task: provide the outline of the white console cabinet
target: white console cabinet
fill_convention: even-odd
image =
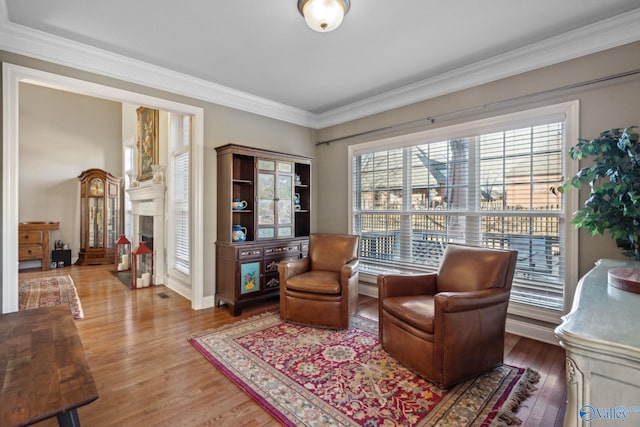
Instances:
[[[555,333],[566,352],[567,382],[567,406],[564,427],[590,427],[618,425],[640,425],[640,294],[624,291],[608,285],[608,269],[623,267],[640,267],[640,262],[604,259],[597,262],[595,267],[584,276],[578,284],[572,309],[563,319],[563,323],[556,328]]]

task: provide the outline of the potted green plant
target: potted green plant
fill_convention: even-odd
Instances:
[[[602,132],[599,137],[589,140],[580,138],[577,144],[570,149],[569,154],[574,160],[592,159],[592,165],[581,169],[575,176],[567,178],[556,190],[563,193],[570,187],[580,188],[585,185],[589,185],[590,193],[582,208],[575,213],[572,222],[577,228],[583,228],[594,235],[608,233],[615,239],[625,255],[640,260],[640,149],[638,127],[632,126],[624,129],[619,128]]]

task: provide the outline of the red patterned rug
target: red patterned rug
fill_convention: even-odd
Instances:
[[[441,389],[412,373],[381,349],[378,340],[377,323],[357,316],[349,330],[339,331],[308,327],[282,322],[276,312],[267,314],[212,330],[200,332],[188,337],[189,342],[212,363],[282,423],[288,426],[308,425],[369,426],[503,426],[521,423],[515,414],[520,405],[534,390],[540,375],[531,370],[504,365],[476,378],[459,384],[449,389]]]
[[[82,319],[84,316],[81,303],[77,293],[77,290],[71,277],[67,276],[57,276],[24,280],[19,281],[19,310],[24,310],[47,306],[51,306],[63,304],[69,304],[72,314],[75,319]]]

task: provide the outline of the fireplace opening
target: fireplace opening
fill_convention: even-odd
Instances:
[[[154,220],[153,216],[145,216],[141,215],[139,218],[139,229],[140,241],[145,243],[148,248],[153,251],[153,230]]]

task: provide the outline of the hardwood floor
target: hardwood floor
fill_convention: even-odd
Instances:
[[[110,273],[112,266],[73,266],[55,270],[20,272],[20,279],[70,274],[75,282],[86,317],[76,323],[100,396],[98,400],[78,409],[82,426],[269,426],[278,424],[273,418],[211,364],[186,341],[190,333],[217,327],[267,311],[278,310],[277,299],[270,303],[244,309],[241,316],[232,317],[225,307],[194,311],[187,300],[164,286],[153,287],[130,291]],[[508,334],[505,345],[505,363],[535,369],[542,375],[537,391],[525,403],[518,413],[525,426],[561,426],[566,406],[565,357],[563,348]],[[359,311],[361,315],[377,320],[377,299],[361,296]],[[57,426],[54,419],[41,422],[37,426]]]

